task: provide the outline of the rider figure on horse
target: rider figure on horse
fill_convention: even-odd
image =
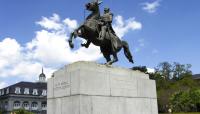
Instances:
[[[102,53],[107,62],[106,64],[110,65],[113,63],[118,61],[117,53],[123,48],[124,50],[124,54],[129,61],[133,63],[133,61],[131,53],[129,49],[128,43],[126,41],[120,40],[120,39],[115,33],[112,27],[113,14],[111,13],[109,8],[105,8],[104,11],[104,13],[101,17],[100,15],[100,11],[99,6],[101,2],[100,2],[98,0],[91,2],[90,2],[86,4],[86,10],[90,11],[91,13],[86,19],[83,25],[82,25],[77,29],[73,32],[72,32],[68,41],[69,43],[69,45],[72,49],[74,46],[72,40],[78,36],[81,38],[85,39],[87,42],[80,45],[88,48],[90,44],[91,43],[92,43],[97,46],[99,46]],[[112,54],[113,58],[111,59],[110,55],[111,56]],[[98,29],[100,28],[101,30]]]
[[[99,20],[100,22],[101,27],[101,31],[100,31],[98,39],[102,41],[104,40],[106,33],[106,32],[110,32],[114,35],[116,36],[116,35],[112,27],[113,13],[110,12],[110,8],[104,8],[104,12],[103,16],[101,16]]]

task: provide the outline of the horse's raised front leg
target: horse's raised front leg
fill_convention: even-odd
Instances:
[[[74,48],[73,39],[73,38],[77,38],[76,37],[81,35],[81,29],[83,26],[82,24],[78,29],[74,30],[75,31],[71,33],[70,36],[69,40],[68,41],[70,48]]]
[[[88,48],[91,42],[90,39],[89,41],[88,39],[86,43],[82,43],[81,46],[87,48]]]
[[[73,39],[75,32],[72,32],[70,35],[70,37],[68,41],[70,48],[74,48]]]

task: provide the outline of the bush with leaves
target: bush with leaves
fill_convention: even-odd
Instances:
[[[196,89],[198,90],[183,91],[177,92],[173,94],[170,98],[170,102],[172,110],[175,112],[198,112],[200,109],[199,110],[200,106],[199,108],[200,104],[200,89]]]
[[[198,112],[200,112],[200,89],[196,89],[198,90],[191,90],[190,93],[190,97],[192,100],[193,107],[193,111]]]
[[[140,71],[144,73],[147,73],[147,69],[146,66],[136,66],[131,69],[134,70],[136,71],[136,70]]]
[[[0,109],[0,114],[4,114],[5,112],[5,110],[4,109]]]
[[[171,109],[172,107],[173,112],[189,112],[190,110],[191,105],[192,107],[192,100],[190,99],[189,92],[179,91],[181,92],[178,92],[172,95],[170,99]]]
[[[23,109],[17,109],[19,110],[15,110],[14,109],[13,114],[34,114],[31,112],[29,112]]]

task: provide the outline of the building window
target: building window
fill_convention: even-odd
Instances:
[[[18,94],[22,93],[20,91],[20,87],[16,87],[15,89],[15,93]]]
[[[8,109],[8,101],[6,101],[4,107],[6,109]]]
[[[9,88],[6,89],[6,94],[9,94]]]
[[[15,101],[13,105],[14,109],[19,109],[20,107],[20,102],[19,101]]]
[[[24,90],[24,94],[29,94],[29,88],[25,88]]]
[[[47,103],[46,102],[42,102],[41,106],[42,108],[42,110],[46,110],[47,106]]]
[[[32,111],[33,110],[37,110],[38,108],[38,103],[37,102],[33,102],[31,106]]]
[[[37,89],[33,89],[33,95],[38,95],[38,93]]]
[[[47,90],[43,90],[42,92],[42,96],[47,96]]]
[[[27,101],[23,102],[23,103],[22,107],[26,110],[29,110],[29,105],[28,101]]]
[[[39,80],[41,82],[45,82],[45,77],[40,77]]]

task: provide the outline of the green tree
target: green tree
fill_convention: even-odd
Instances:
[[[172,65],[168,62],[164,62],[160,63],[157,67],[158,68],[154,68],[156,69],[156,73],[162,74],[161,75],[165,78],[163,79],[169,80],[171,77],[172,69]]]
[[[191,74],[192,73],[190,69],[191,67],[191,65],[189,64],[181,64],[177,62],[175,62],[173,63],[172,74],[172,79],[176,81],[177,80],[181,79],[183,76],[183,75],[187,74]]]
[[[170,102],[173,112],[187,112],[191,111],[190,107],[192,107],[192,101],[190,97],[190,95],[188,91],[179,91],[181,92],[174,93],[170,98]]]
[[[200,86],[200,82],[196,81],[192,79],[192,74],[191,69],[190,71],[191,65],[189,64],[182,64],[175,62],[172,64],[171,64],[168,62],[161,62],[156,68],[156,72],[151,74],[149,74],[150,78],[150,79],[154,79],[156,82],[157,95],[158,99],[158,104],[159,112],[167,112],[169,108],[173,108],[176,112],[184,112],[191,111],[196,112],[200,110],[200,104],[199,102],[200,98],[199,92],[196,90],[199,90]]]
[[[191,90],[190,93],[190,99],[191,97],[193,107],[191,107],[192,109],[192,111],[199,112],[200,112],[200,89],[196,89],[198,90]]]

